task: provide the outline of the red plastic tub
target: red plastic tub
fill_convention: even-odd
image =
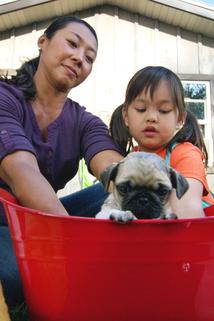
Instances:
[[[82,218],[55,216],[28,209],[15,204],[15,200],[11,198],[7,202],[5,194],[0,199],[3,203],[6,210],[15,251],[18,262],[31,321],[205,321],[214,321],[214,217],[195,219],[171,221],[153,220],[139,220],[126,225],[121,225],[110,221]]]

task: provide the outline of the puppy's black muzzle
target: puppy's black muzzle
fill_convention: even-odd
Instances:
[[[123,198],[122,203],[122,210],[127,211],[125,210],[129,210],[139,219],[151,219],[158,218],[164,214],[165,213],[164,206],[168,198],[169,194],[164,196],[164,197],[159,195],[153,191],[143,188],[142,189],[135,191],[130,192]]]

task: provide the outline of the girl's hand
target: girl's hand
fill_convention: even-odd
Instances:
[[[205,217],[205,215],[203,209],[202,204],[203,186],[201,182],[195,179],[191,178],[186,178],[189,184],[189,188],[185,194],[184,194],[180,200],[178,199],[174,190],[173,191],[170,197],[170,203],[172,207],[173,211],[178,217],[179,218],[198,218]]]

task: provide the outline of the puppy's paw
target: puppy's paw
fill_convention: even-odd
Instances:
[[[136,218],[131,211],[124,211],[113,209],[115,210],[112,210],[109,217],[110,219],[119,223],[123,223],[122,224],[132,221],[132,220],[136,219]]]
[[[96,216],[96,218],[101,219],[109,219],[115,221],[119,223],[126,223],[135,219],[137,219],[136,218],[131,211],[125,211],[114,209],[104,209],[106,210],[101,210]]]
[[[163,219],[170,220],[178,219],[177,215],[175,213],[171,212],[170,212],[166,214],[165,214],[163,218]]]

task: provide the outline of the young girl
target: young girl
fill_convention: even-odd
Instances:
[[[127,87],[124,105],[119,106],[114,112],[110,124],[110,132],[115,141],[128,153],[132,150],[155,153],[162,157],[171,166],[187,178],[189,185],[189,189],[179,201],[174,191],[173,192],[170,199],[173,210],[179,218],[202,217],[204,216],[202,200],[208,205],[214,204],[214,201],[211,196],[206,178],[205,167],[207,164],[207,152],[197,120],[192,113],[186,111],[184,100],[183,88],[180,80],[173,72],[166,68],[149,66],[138,71],[131,79]],[[134,147],[133,139],[139,144]]]

